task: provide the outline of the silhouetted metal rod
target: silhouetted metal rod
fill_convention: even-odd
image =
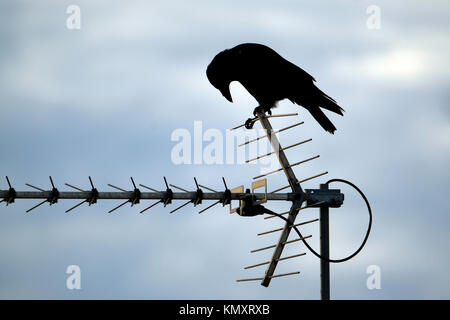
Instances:
[[[205,208],[198,212],[200,213],[198,214],[202,213],[207,210],[220,203],[221,203],[221,200],[219,200],[215,202],[209,206]]]
[[[29,187],[33,188],[42,192],[44,192],[46,191],[40,188],[27,183],[25,185],[29,186]]]
[[[303,120],[302,122],[297,123],[293,125],[291,125],[287,127],[274,131],[273,130],[273,134],[276,134],[292,128],[300,125],[304,124]],[[267,133],[264,135],[251,140],[245,142],[238,145],[238,147],[240,147],[259,140],[265,138],[267,138]]]
[[[142,213],[143,213],[148,210],[160,203],[163,201],[161,200],[160,200],[156,202],[144,209],[139,212]]]
[[[287,168],[291,168],[291,167],[305,163],[318,158],[321,156],[319,155],[312,157],[298,162],[288,166],[277,169],[255,177],[252,179],[257,179],[271,174],[276,173],[280,171],[284,170]]]
[[[283,243],[287,241],[291,230],[288,226],[294,223],[298,212],[294,209],[301,206],[301,199],[297,199],[292,203],[291,212],[288,217],[284,229],[281,234],[272,256],[271,261],[267,267],[264,277],[260,285],[267,286],[269,285],[275,270],[277,263],[279,263],[275,260],[280,258],[284,247]],[[276,153],[276,155],[279,161],[281,167],[285,174],[292,191],[297,195],[301,195],[303,198],[303,191],[301,185],[297,182],[298,180],[286,156],[285,152],[282,150]],[[273,149],[278,151],[281,146],[277,137],[273,132],[274,131],[268,119],[262,114],[258,113],[262,127],[266,130],[267,136]]]
[[[68,213],[76,208],[80,206],[86,202],[88,202],[88,200],[85,200],[77,204],[69,209],[64,212],[67,213]]]
[[[302,144],[312,141],[312,139],[309,139],[302,141],[286,147],[282,148],[279,149],[281,150],[286,150]],[[272,152],[259,156],[258,157],[247,160],[246,159],[246,163],[250,163],[249,162],[268,156],[269,156],[275,153],[275,151],[272,151]]]
[[[280,213],[280,215],[285,215],[289,213],[291,211],[290,210]],[[274,217],[276,216],[267,216],[269,217],[264,217],[264,219],[268,219]]]
[[[48,201],[46,200],[43,201],[38,204],[27,210],[26,209],[26,213],[28,213],[38,207]]]
[[[98,199],[103,200],[125,200],[133,197],[133,191],[125,191],[118,192],[99,192]],[[47,199],[51,194],[50,190],[44,191],[17,191],[15,199]],[[78,199],[83,200],[89,198],[91,195],[91,191],[76,192],[74,191],[59,191],[59,199]],[[159,192],[141,192],[141,200],[156,200],[163,199],[165,195],[164,191]],[[191,191],[187,192],[173,192],[173,199],[178,200],[182,200],[195,199],[195,191]],[[277,200],[282,201],[291,200],[294,195],[290,193],[278,193],[271,195],[267,195],[268,200]],[[205,200],[221,200],[224,196],[224,192],[205,192],[203,195]],[[246,195],[246,193],[231,193],[232,200],[237,200]],[[261,200],[265,199],[265,193],[254,193],[255,200]],[[8,190],[0,190],[0,198],[8,197]]]
[[[306,255],[306,253],[300,253],[302,254],[298,254],[281,258],[277,259],[277,261],[281,261],[297,257]],[[264,265],[268,264],[272,261],[268,261],[264,262],[257,264],[245,267],[244,268],[244,269],[248,269]]]
[[[304,179],[299,181],[296,182],[298,183],[302,183],[313,179],[324,175],[328,174],[327,170],[326,172],[321,173]],[[272,191],[269,193],[275,193],[290,187],[289,185],[282,187],[278,189]]]
[[[8,188],[12,188],[12,186],[8,177],[9,176],[4,177],[6,178],[8,186],[10,187]]]
[[[108,213],[112,213],[114,211],[118,209],[130,201],[128,200],[126,200],[126,201],[117,206],[109,211],[108,212]]]
[[[251,140],[249,140],[245,142],[238,145],[238,147],[240,147],[246,145],[250,143],[255,142],[259,140],[267,137],[267,133],[266,135],[261,136]]]
[[[270,118],[283,117],[296,116],[299,114],[297,113],[289,113],[285,114],[277,114],[266,116],[264,117],[266,118]]]
[[[173,213],[187,205],[193,201],[190,200],[188,201],[175,209],[169,212],[172,213]]]
[[[199,184],[200,187],[210,191],[213,192],[217,193],[217,191],[207,187],[203,185]]]
[[[123,192],[127,192],[127,190],[125,190],[116,186],[110,184],[106,184],[109,186],[118,190],[122,191]]]
[[[303,120],[302,122],[297,123],[283,128],[278,130],[274,131],[275,135],[277,133],[279,133],[292,128],[300,125],[304,124]]]
[[[295,210],[299,211],[310,208],[316,208],[320,205],[326,203],[323,201],[319,201],[321,202],[318,202],[313,205],[302,207]],[[271,215],[269,216],[263,218],[265,219],[270,219],[276,217],[275,215]],[[281,215],[285,215],[289,213],[291,211],[287,211],[285,212],[279,214]]]
[[[64,184],[72,188],[81,192],[85,192],[85,190],[83,190],[77,187],[67,183]]]
[[[318,221],[320,220],[318,219],[312,219],[314,220],[310,220],[293,225],[292,225],[288,227],[291,228],[294,226],[298,227],[299,226],[311,223]],[[276,229],[260,233],[256,234],[259,236],[275,232],[281,231],[285,228],[278,228],[280,229]]]
[[[320,260],[320,267],[321,289],[321,300],[330,300],[330,262],[326,260],[329,259],[329,207],[325,206],[321,206],[320,209],[320,255],[325,258]],[[328,184],[320,184],[320,190],[328,190]]]
[[[300,273],[298,270],[297,272],[293,272],[280,274],[276,275],[268,276],[268,278],[274,278],[286,276],[297,274],[301,274]],[[247,279],[241,279],[235,281],[237,282],[254,281],[260,281],[264,279],[265,278],[251,278]]]
[[[307,205],[307,206],[296,209],[298,211],[299,211],[310,208],[316,208],[325,203],[325,201],[321,201],[310,205]]]
[[[172,184],[169,184],[170,186],[182,191],[187,192],[188,194],[189,191],[180,187],[176,186]]]
[[[270,219],[276,217],[275,215],[271,215],[269,216],[263,218],[265,219]],[[287,211],[279,214],[281,215],[282,216],[283,216],[289,213],[291,211]]]
[[[293,240],[287,241],[283,243],[284,245],[292,243],[299,241],[301,241],[312,237],[312,235],[309,235],[302,238],[298,238]],[[262,248],[256,249],[249,251],[252,253],[258,252],[270,249],[276,247],[276,245],[272,245],[270,246],[264,247]]]
[[[132,202],[136,197],[135,191],[126,191],[126,190],[118,192],[99,192],[95,189],[89,191],[58,191],[58,200],[62,200],[73,199],[86,200],[90,205],[97,202],[97,200],[124,200],[123,205],[128,202]],[[339,190],[330,189],[325,192],[317,189],[306,189],[305,196],[306,203],[311,203],[309,207],[314,206],[321,202],[331,207],[338,207],[342,204],[344,196]],[[14,199],[41,199],[45,201],[27,211],[28,212],[48,201],[50,205],[57,202],[50,202],[49,199],[53,199],[55,193],[51,190],[43,191],[14,191]],[[286,201],[293,201],[297,198],[295,193],[273,193],[269,194],[261,193],[253,193],[252,196],[256,200],[264,200],[267,196],[267,200]],[[232,193],[228,195],[226,192],[203,192],[203,200],[213,200],[220,201],[229,196],[231,200],[239,200],[248,194],[244,193]],[[166,190],[159,192],[144,192],[140,193],[140,200],[157,200],[164,201],[167,196]],[[186,200],[195,201],[197,194],[195,191],[189,192],[176,192],[172,193],[171,199],[178,200]],[[0,190],[0,199],[4,202],[9,203],[4,199],[9,199],[10,195],[10,190]],[[293,212],[297,213],[296,208]],[[69,211],[73,210],[72,207]]]
[[[141,186],[149,190],[156,192],[161,192],[157,190],[142,184],[138,184]]]
[[[282,169],[284,171],[293,192],[302,193],[303,190],[299,184],[296,184],[297,179],[295,175],[283,150],[276,153],[278,159]],[[281,146],[279,141],[271,125],[269,120],[262,114],[258,112],[259,119],[262,126],[266,131],[267,135],[273,149],[274,150],[278,150]]]
[[[263,116],[266,118],[283,117],[293,116],[297,116],[299,114],[297,113],[290,113],[286,114],[281,114],[275,115]],[[230,129],[230,131],[235,130],[244,126],[245,126],[245,123]],[[255,118],[251,120],[252,123],[257,121],[260,120],[260,116],[258,113],[258,117]]]

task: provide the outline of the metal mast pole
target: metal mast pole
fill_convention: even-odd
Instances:
[[[320,248],[321,256],[329,260],[329,207],[326,203],[320,207]],[[320,261],[320,269],[321,291],[321,300],[330,300],[330,263],[322,259]],[[328,184],[320,184],[320,190],[328,190]]]

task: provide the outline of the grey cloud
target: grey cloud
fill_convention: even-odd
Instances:
[[[193,120],[202,120],[205,128],[215,128],[224,131],[248,118],[254,106],[252,98],[237,86],[233,86],[234,105],[224,101],[206,79],[205,68],[216,52],[243,42],[264,42],[315,76],[319,86],[347,109],[344,118],[331,116],[339,129],[335,136],[326,135],[302,109],[283,101],[275,112],[299,112],[306,125],[279,136],[286,145],[312,136],[314,142],[289,152],[290,161],[298,161],[310,155],[321,154],[319,161],[295,169],[300,178],[329,170],[329,178],[340,177],[354,181],[367,193],[374,209],[374,230],[365,250],[353,261],[332,267],[332,298],[379,299],[448,299],[447,220],[450,147],[447,88],[449,77],[447,37],[449,5],[443,0],[432,5],[418,1],[378,2],[382,12],[382,30],[370,31],[365,26],[369,2],[349,1],[318,3],[309,1],[187,2],[147,2],[78,1],[82,11],[82,30],[70,31],[65,28],[66,8],[71,2],[2,1],[0,13],[0,59],[1,137],[0,175],[9,175],[18,190],[27,182],[47,187],[50,173],[60,187],[65,181],[86,188],[91,174],[98,188],[107,189],[107,182],[129,188],[129,177],[156,188],[163,188],[162,176],[183,187],[193,188],[192,175],[212,188],[222,188],[220,177],[224,175],[231,186],[249,185],[250,178],[260,173],[260,166],[228,165],[173,165],[170,160],[172,130],[182,127],[192,131]],[[79,209],[72,216],[63,213],[72,203],[62,201],[56,206],[43,206],[30,215],[23,214],[34,201],[19,201],[9,208],[0,207],[2,269],[0,298],[90,298],[315,299],[319,297],[319,261],[311,255],[281,264],[279,272],[301,270],[301,275],[294,279],[278,279],[267,290],[256,283],[237,284],[235,279],[262,275],[263,269],[246,272],[241,267],[269,259],[271,253],[250,255],[249,250],[277,242],[277,236],[255,237],[256,233],[277,226],[282,222],[239,218],[218,207],[200,216],[192,206],[172,216],[160,206],[143,216],[126,206],[112,216],[105,213],[117,204],[113,201]],[[352,190],[342,187],[347,196],[344,208],[332,211],[332,256],[349,253],[361,239],[367,221],[361,201]],[[410,77],[373,76],[364,69],[374,56],[389,62],[390,53],[399,50],[423,51],[432,57],[424,71]],[[70,264],[79,264],[83,273],[81,292],[65,290],[65,268]],[[382,290],[372,292],[365,287],[367,265],[378,264],[382,270]],[[285,185],[285,179],[280,174],[269,178],[269,190]],[[303,230],[314,235],[311,244],[317,249],[318,226],[311,226]],[[276,127],[290,125],[293,119],[279,119],[273,122]],[[283,212],[289,204],[270,204],[271,208]],[[293,246],[285,254],[306,250],[305,246]],[[316,211],[302,213],[300,219],[318,216]],[[320,181],[310,181],[304,186],[315,189]]]

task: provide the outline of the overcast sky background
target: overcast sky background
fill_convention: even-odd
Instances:
[[[299,117],[273,120],[276,129],[304,119],[305,125],[279,135],[283,146],[312,137],[313,142],[287,152],[292,163],[320,153],[319,159],[294,169],[300,179],[328,170],[330,175],[305,183],[304,188],[316,188],[330,178],[345,178],[357,184],[368,196],[374,212],[373,231],[363,252],[350,262],[331,266],[331,296],[336,299],[450,299],[449,252],[450,115],[449,102],[450,58],[450,6],[447,1],[322,1],[188,1],[5,1],[0,2],[0,188],[6,189],[5,175],[9,176],[16,190],[29,190],[25,182],[48,189],[50,174],[61,191],[65,182],[87,189],[90,174],[99,190],[110,190],[108,183],[131,189],[130,176],[140,183],[163,189],[163,174],[171,183],[193,190],[193,175],[204,185],[221,190],[221,176],[227,177],[228,186],[250,185],[252,177],[268,170],[260,165],[174,165],[171,160],[171,133],[179,127],[193,132],[194,120],[203,120],[203,129],[216,128],[222,132],[246,120],[257,103],[237,82],[232,84],[233,105],[227,101],[206,81],[205,68],[217,52],[244,42],[264,43],[317,78],[317,85],[344,106],[346,116],[329,115],[338,129],[334,136],[324,132],[304,110],[284,100],[275,113],[300,112]],[[28,215],[24,212],[38,201],[21,200],[7,208],[0,204],[0,298],[7,299],[19,298],[106,299],[319,299],[319,260],[309,253],[304,257],[280,262],[276,273],[301,271],[301,275],[275,279],[267,289],[257,282],[235,283],[236,279],[263,276],[265,267],[246,270],[242,267],[271,259],[271,251],[250,254],[250,250],[277,243],[278,233],[257,238],[256,233],[281,226],[282,221],[237,217],[218,206],[202,215],[190,205],[170,215],[171,208],[156,207],[142,216],[138,213],[149,201],[135,208],[123,207],[111,215],[106,212],[121,202],[103,201],[93,207],[83,206],[69,214],[63,213],[77,201],[63,201],[54,206],[43,205]],[[343,208],[331,210],[331,256],[338,259],[354,251],[362,240],[368,220],[362,200],[351,189],[336,184],[347,196]],[[70,265],[80,265],[82,290],[66,290],[66,268]],[[66,8],[73,3],[81,7],[81,30],[66,29]],[[372,264],[381,268],[381,290],[366,289],[366,268]],[[367,29],[367,6],[376,4],[381,10],[381,30]],[[301,229],[312,236],[311,245],[318,250],[318,223]],[[269,191],[287,184],[285,178],[280,174],[269,177]],[[318,209],[303,210],[297,221],[318,217]],[[284,255],[308,251],[303,245],[290,244]],[[277,211],[287,211],[288,203],[268,205]]]

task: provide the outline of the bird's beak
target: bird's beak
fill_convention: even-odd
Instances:
[[[229,85],[226,86],[221,88],[220,91],[222,94],[228,101],[233,102],[230,91],[229,86]]]

